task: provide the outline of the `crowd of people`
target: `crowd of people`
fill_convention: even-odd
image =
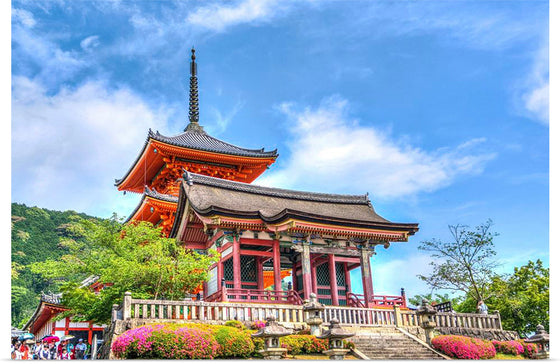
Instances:
[[[22,341],[16,338],[12,340],[11,353],[12,359],[19,360],[60,360],[87,359],[89,346],[80,338],[75,346],[70,340],[65,340],[58,342],[49,341],[45,340],[37,342],[28,340]]]

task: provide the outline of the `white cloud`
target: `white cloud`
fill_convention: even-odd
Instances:
[[[13,61],[24,64],[26,69],[31,65],[40,69],[39,73],[35,77],[41,79],[44,84],[51,85],[57,84],[72,79],[75,74],[89,65],[91,60],[83,57],[75,51],[63,51],[57,43],[58,42],[48,39],[48,33],[39,33],[25,26],[17,25],[12,26],[12,42],[18,46],[13,49]]]
[[[236,2],[234,5],[225,5],[222,3],[215,3],[198,8],[187,16],[187,21],[192,24],[218,32],[222,31],[229,27],[234,25],[259,21],[263,21],[272,18],[276,13],[282,9],[281,2],[274,0],[245,0]]]
[[[532,68],[524,82],[523,90],[521,97],[524,107],[532,118],[546,125],[549,123],[549,68],[548,45],[548,38],[544,45],[539,49],[534,59]]]
[[[84,39],[80,42],[80,45],[83,50],[88,51],[96,47],[100,44],[99,40],[99,36],[95,35],[94,36],[90,36]]]
[[[29,28],[32,28],[36,23],[32,13],[28,11],[27,10],[14,8],[13,10],[12,8],[12,19],[21,23],[25,26]]]
[[[211,111],[210,119],[210,123],[207,128],[211,134],[219,134],[224,132],[227,128],[235,116],[241,109],[244,105],[244,102],[238,101],[229,112],[223,113],[214,107],[210,107],[210,113]]]
[[[167,115],[159,110],[153,110],[138,96],[126,87],[109,91],[103,82],[89,82],[74,90],[64,89],[54,95],[48,95],[44,87],[37,82],[23,77],[14,77],[12,95],[12,200],[49,208],[66,209],[95,213],[102,210],[107,214],[121,207],[124,202],[115,198],[114,179],[122,177],[136,158],[149,127],[165,130]],[[118,212],[128,214],[137,200],[127,199],[128,208]]]
[[[291,153],[278,170],[267,173],[257,183],[271,186],[339,192],[343,191],[361,193],[369,190],[377,198],[395,198],[433,191],[451,184],[459,176],[481,173],[486,162],[494,158],[494,154],[486,152],[474,153],[473,148],[481,143],[484,139],[474,139],[466,142],[455,148],[444,148],[434,151],[426,151],[408,144],[393,140],[390,136],[372,127],[360,126],[357,120],[350,119],[347,114],[347,101],[338,97],[332,97],[322,101],[318,108],[307,107],[297,111],[293,105],[285,103],[280,106],[281,111],[285,113],[289,120],[291,134],[288,145]]]

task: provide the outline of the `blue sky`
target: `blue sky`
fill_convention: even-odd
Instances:
[[[113,212],[126,217],[138,203],[139,195],[117,193],[113,180],[122,177],[141,149],[149,127],[169,136],[181,133],[187,122],[189,49],[194,45],[197,51],[202,126],[214,137],[248,148],[279,149],[280,158],[255,184],[323,192],[359,194],[368,192],[377,212],[392,221],[420,223],[420,231],[407,243],[380,250],[373,260],[375,291],[396,295],[402,285],[411,295],[428,291],[415,276],[429,271],[430,257],[417,250],[418,242],[432,238],[449,239],[448,224],[478,225],[490,218],[500,236],[494,240],[505,272],[540,257],[548,266],[549,245],[548,1],[311,1],[241,0],[228,2],[198,1],[12,1],[12,201],[58,210],[71,209],[107,218]]]

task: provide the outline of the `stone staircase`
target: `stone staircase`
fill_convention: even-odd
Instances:
[[[357,349],[371,360],[439,360],[446,359],[446,357],[442,356],[395,328],[386,328],[371,328],[366,331],[361,329],[355,336],[347,339],[355,343]]]

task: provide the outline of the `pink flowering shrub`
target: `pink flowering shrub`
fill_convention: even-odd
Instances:
[[[217,356],[219,348],[219,344],[210,332],[200,329],[187,327],[176,325],[163,325],[148,325],[129,330],[122,334],[113,342],[112,349],[113,353],[119,358],[128,359],[211,359]]]
[[[259,320],[255,320],[251,325],[251,329],[258,330],[266,326],[266,321]]]
[[[451,357],[461,359],[488,359],[493,358],[496,354],[496,350],[492,342],[485,340],[463,336],[451,335],[440,335],[432,339],[432,344],[435,349]]]
[[[523,345],[519,342],[514,340],[506,341],[501,341],[493,340],[492,343],[494,346],[496,350],[496,352],[513,355],[521,355],[525,352]]]
[[[527,358],[532,358],[537,351],[537,345],[533,343],[527,343],[522,339],[518,339],[520,340],[516,340],[523,348],[524,349],[523,356]]]

